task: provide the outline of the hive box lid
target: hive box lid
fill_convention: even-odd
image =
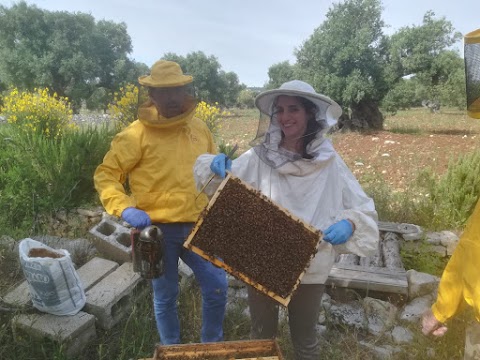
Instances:
[[[266,339],[264,340],[249,340],[231,341],[207,343],[182,344],[176,345],[158,345],[156,346],[153,360],[186,359],[203,359],[207,360],[214,359],[232,359],[245,360],[249,359],[282,360],[284,359],[276,339]]]
[[[228,173],[199,218],[185,242],[184,246],[241,280],[285,306],[287,306],[317,249],[321,236],[321,232],[279,206],[255,189],[230,173]]]

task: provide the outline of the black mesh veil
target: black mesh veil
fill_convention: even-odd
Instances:
[[[253,147],[259,145],[264,141],[265,135],[267,132],[270,125],[271,120],[272,116],[260,112],[258,125],[256,134],[255,138],[251,141],[250,141],[249,145]]]
[[[470,33],[465,36],[464,53],[466,84],[467,106],[468,115],[474,118],[480,118],[480,29],[479,29]]]
[[[261,144],[265,141],[265,137],[269,130],[271,123],[276,124],[275,115],[272,109],[272,114],[266,114],[260,111],[259,120],[256,135],[254,139],[248,144],[253,147]],[[324,114],[320,113],[317,107],[317,114],[315,119],[320,126],[315,132],[324,132],[329,127],[326,120],[323,118]],[[305,136],[310,135],[309,133]]]
[[[260,112],[259,123],[256,136],[250,143],[261,160],[274,169],[278,168],[290,162],[294,162],[303,158],[303,155],[287,150],[280,146],[282,137],[282,133],[275,114],[269,115]],[[312,132],[308,132],[301,137],[307,139],[306,149],[310,159],[318,155],[315,149],[324,139],[324,135],[329,127],[326,120],[317,117],[314,121],[318,124]]]
[[[189,111],[197,105],[197,100],[195,87],[193,82],[179,87],[165,88],[160,88],[164,91],[173,91],[177,90],[184,93],[183,112]],[[149,87],[139,85],[137,110],[142,106],[147,106],[152,103],[149,96]],[[168,101],[163,105],[168,107]]]
[[[319,145],[325,140],[324,135],[331,126],[335,125],[342,112],[341,107],[334,101],[327,96],[316,92],[310,84],[300,80],[292,80],[283,84],[277,89],[268,90],[261,93],[255,98],[255,104],[260,112],[259,121],[256,136],[250,143],[260,158],[274,168],[282,166],[288,162],[293,162],[302,158],[307,160],[312,159],[318,154]],[[305,133],[297,138],[304,140],[297,145],[302,148],[297,152],[290,151],[281,146],[283,137],[282,129],[278,121],[276,113],[279,96],[295,97],[305,110],[308,117]],[[296,140],[290,138],[289,141]]]

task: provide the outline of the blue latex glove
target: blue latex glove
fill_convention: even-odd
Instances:
[[[151,225],[151,220],[149,216],[145,211],[137,209],[133,207],[129,207],[125,209],[124,209],[121,215],[122,219],[131,225],[136,228],[142,229],[146,227]]]
[[[214,157],[210,166],[211,171],[217,175],[223,178],[225,178],[226,174],[226,170],[230,171],[231,169],[232,163],[231,158],[230,160],[226,154],[220,153]]]
[[[354,230],[352,225],[350,221],[345,219],[333,224],[326,229],[324,233],[323,240],[327,241],[333,245],[337,245],[345,243],[352,235]]]

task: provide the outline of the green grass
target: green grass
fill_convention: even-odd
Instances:
[[[421,241],[413,243],[411,241],[404,244],[401,250],[402,261],[406,269],[414,269],[417,271],[432,274],[432,275],[441,276],[449,258],[447,258],[435,252],[434,246],[428,243],[423,238]]]
[[[16,172],[12,170],[6,178],[6,170],[10,171],[15,153],[5,139],[9,137],[0,124],[0,134],[3,141],[0,145],[0,170],[4,172],[0,178],[0,196],[5,196],[7,187],[12,200],[5,203],[0,214],[0,226],[4,232],[8,231],[17,239],[32,232],[31,222],[25,222],[25,218],[19,215],[22,211],[33,218],[36,232],[46,232],[54,236],[86,236],[87,231],[73,221],[68,228],[62,228],[59,233],[53,233],[49,220],[50,213],[37,213],[21,209],[21,200],[29,204],[31,189],[38,191],[48,189],[44,183],[28,184],[6,184],[10,179],[45,179],[58,182],[58,188],[62,190],[54,193],[61,199],[74,199],[76,183],[74,174],[82,163],[98,163],[106,150],[111,133],[106,130],[98,135],[86,132],[65,142],[61,151],[56,151],[52,144],[45,144],[43,150],[35,153],[46,155],[35,163],[28,157],[17,160],[23,167]],[[98,330],[97,338],[77,360],[125,360],[151,357],[158,337],[153,315],[151,290],[149,286],[137,296],[131,313],[119,324],[109,331]],[[377,177],[363,177],[361,182],[365,189],[374,199],[381,219],[425,225],[435,223],[442,224],[442,219],[434,219],[435,211],[428,202],[420,203],[416,199],[416,184],[411,184],[404,193],[395,192]],[[464,113],[446,109],[437,114],[432,114],[422,108],[399,112],[396,116],[387,118],[385,122],[386,131],[415,135],[438,134],[480,134],[480,122],[469,119]],[[428,353],[434,352],[436,360],[459,359],[463,351],[465,326],[472,317],[468,311],[449,322],[450,330],[444,338],[432,340],[420,334],[417,324],[411,325],[415,338],[413,343],[403,348],[403,352],[395,355],[395,359],[426,359]],[[0,359],[10,360],[23,359],[66,359],[63,349],[49,342],[26,337],[23,342],[15,342],[11,328],[11,321],[14,314],[0,311]],[[322,359],[372,359],[372,353],[359,344],[360,340],[375,344],[388,340],[381,338],[375,338],[354,330],[327,322],[327,331],[322,339]],[[255,137],[258,125],[259,115],[257,110],[233,109],[231,115],[222,119],[218,142],[224,144],[224,149],[231,148],[235,143],[239,145],[236,156],[249,149],[248,143]],[[182,342],[199,342],[201,322],[201,301],[198,286],[194,282],[189,286],[183,287],[179,299],[180,320],[182,331]],[[224,330],[226,340],[249,339],[250,318],[245,313],[247,306],[245,300],[240,299],[230,306],[226,315]],[[436,274],[441,274],[445,259],[439,259],[426,248],[420,247],[419,252],[403,250],[405,267]],[[0,266],[0,290],[5,290],[10,282],[21,280],[21,271],[13,266],[14,262],[0,247],[0,264],[10,263],[8,272]],[[286,360],[294,359],[286,321],[281,321],[279,329],[279,342]],[[36,167],[36,172],[44,163],[45,171],[35,178],[29,177],[24,168],[25,164]],[[463,173],[470,173],[468,163],[462,171],[452,171],[455,181],[461,181]],[[14,232],[7,226],[16,220],[24,221]],[[42,193],[54,206],[59,203],[49,199],[48,191]],[[85,178],[91,178],[91,169],[82,172]],[[81,190],[90,196],[94,194],[94,189]],[[453,192],[444,181],[444,192]],[[59,173],[56,163],[61,164],[63,170]],[[17,207],[12,207],[13,201],[17,201]],[[81,156],[94,160],[84,161]],[[65,171],[69,172],[67,177],[62,176]],[[66,205],[76,206],[71,202]],[[88,149],[90,153],[81,151]]]
[[[121,360],[135,359],[152,356],[155,344],[159,341],[152,312],[152,299],[148,287],[137,293],[133,294],[134,299],[132,310],[129,315],[116,326],[109,330],[103,332],[97,325],[97,336],[91,345],[84,350],[76,360],[108,360],[112,359]],[[46,359],[64,360],[68,359],[63,348],[57,344],[50,341],[36,339],[24,334],[19,334],[14,338],[11,329],[12,314],[4,315],[0,312],[1,323],[0,330],[0,359],[5,360],[37,359],[41,360]]]
[[[480,134],[480,121],[472,119],[467,116],[465,111],[461,111],[454,109],[443,109],[438,113],[431,113],[427,110],[423,108],[415,108],[413,109],[399,111],[395,116],[386,116],[384,124],[384,128],[388,131],[396,133],[409,134],[446,134],[455,135],[453,134],[471,135]]]
[[[394,127],[388,131],[391,131],[389,132],[401,134],[406,134],[415,135],[422,134],[423,132],[422,130],[418,128],[400,127]]]
[[[22,229],[26,231],[25,235],[45,230],[39,221],[40,215],[49,214],[64,209],[70,209],[91,204],[98,198],[93,185],[93,173],[108,149],[113,133],[105,126],[83,126],[78,130],[67,131],[60,139],[46,138],[42,135],[19,132],[12,126],[1,124],[0,129],[0,211],[0,228],[4,229],[3,234],[11,235],[16,234]]]
[[[237,156],[241,154],[250,148],[249,142],[253,140],[256,134],[257,128],[258,126],[259,114],[258,110],[250,109],[234,109],[230,111],[231,115],[222,119],[219,132],[221,141],[228,145],[234,146],[233,145],[238,144]]]

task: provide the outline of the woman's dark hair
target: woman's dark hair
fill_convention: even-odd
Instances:
[[[302,138],[303,138],[302,157],[307,159],[311,159],[314,157],[312,155],[308,154],[306,150],[307,146],[326,125],[325,121],[317,121],[316,117],[318,110],[317,106],[311,101],[303,97],[299,96],[294,96],[300,103],[304,108],[308,118],[305,132]],[[276,105],[277,97],[274,102],[274,105]],[[282,138],[284,137],[283,131],[281,134]],[[270,116],[273,117],[273,114]]]
[[[317,134],[321,129],[321,125],[316,121],[316,116],[318,109],[316,105],[311,101],[305,98],[301,97],[297,97],[297,98],[303,106],[308,117],[307,122],[306,130],[305,131],[302,152],[302,157],[307,159],[311,159],[314,157],[306,152],[306,148],[309,143],[314,139]]]

